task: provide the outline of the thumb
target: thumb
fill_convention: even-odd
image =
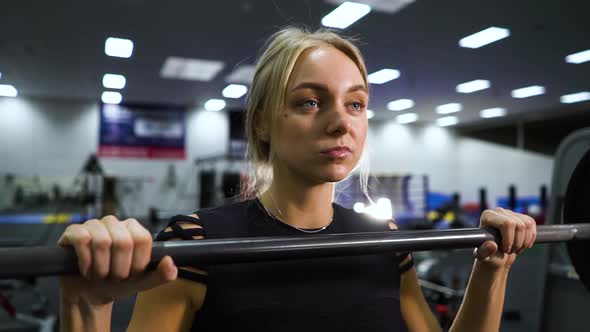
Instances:
[[[494,255],[497,251],[498,247],[496,243],[492,241],[487,241],[475,250],[474,253],[475,257],[479,260],[484,260],[488,259]]]
[[[178,269],[170,256],[165,256],[159,263],[154,271],[149,272],[147,275],[143,276],[136,280],[138,290],[146,290],[160,285],[176,279],[178,273]]]
[[[174,280],[177,278],[178,270],[170,256],[165,256],[158,264],[155,270],[149,272],[136,279],[128,280],[118,284],[121,288],[117,293],[126,296],[132,295],[138,292],[154,288]]]

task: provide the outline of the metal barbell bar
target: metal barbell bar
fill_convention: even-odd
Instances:
[[[358,255],[379,253],[471,248],[477,247],[487,241],[501,242],[500,233],[494,229],[469,228],[465,229],[430,231],[396,231],[361,233],[352,233],[288,237],[273,237],[217,239],[185,241],[154,242],[150,264],[154,265],[167,255],[172,257],[178,266],[196,266],[294,259]],[[0,278],[18,278],[39,276],[73,274],[78,272],[77,257],[72,247],[14,247],[0,249]],[[548,243],[590,240],[590,224],[577,223],[573,224],[538,226],[536,243]]]

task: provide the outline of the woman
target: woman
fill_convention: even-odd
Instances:
[[[149,233],[134,219],[120,221],[111,215],[100,220],[90,220],[83,224],[68,226],[58,244],[73,246],[78,254],[81,277],[63,277],[61,285],[61,311],[62,331],[109,331],[113,299],[139,293],[129,327],[129,331],[300,331],[441,331],[421,292],[410,255],[381,254],[291,261],[177,268],[170,257],[163,258],[154,272],[144,272],[150,253],[152,241]],[[247,106],[248,157],[251,167],[249,182],[244,189],[251,198],[243,202],[215,209],[203,210],[191,216],[177,216],[157,238],[162,240],[262,236],[298,236],[310,234],[379,231],[397,228],[392,221],[379,222],[333,204],[334,183],[343,180],[357,167],[365,145],[368,125],[366,114],[368,99],[367,71],[359,51],[352,43],[331,32],[310,33],[291,28],[280,31],[272,36],[258,63]],[[533,245],[536,236],[535,225],[530,217],[502,209],[486,210],[481,217],[480,227],[494,227],[502,233],[502,249],[493,242],[484,243],[475,253],[476,259],[463,303],[451,331],[498,331],[508,272],[517,255]]]

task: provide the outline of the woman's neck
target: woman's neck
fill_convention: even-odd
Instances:
[[[310,229],[320,228],[329,225],[333,216],[333,210],[332,205],[334,189],[334,184],[330,183],[314,184],[309,184],[302,181],[297,181],[292,177],[275,177],[269,189],[260,195],[260,198],[265,207],[275,216],[281,219],[282,221],[299,228]]]

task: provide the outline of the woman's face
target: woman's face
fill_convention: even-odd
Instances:
[[[284,112],[280,113],[271,129],[271,149],[274,159],[273,164],[277,175],[297,176],[299,180],[308,181],[313,184],[341,181],[354,169],[360,159],[365,142],[368,126],[366,112],[368,96],[363,77],[355,63],[341,51],[331,47],[320,47],[305,51],[298,59],[292,72],[287,88]]]

